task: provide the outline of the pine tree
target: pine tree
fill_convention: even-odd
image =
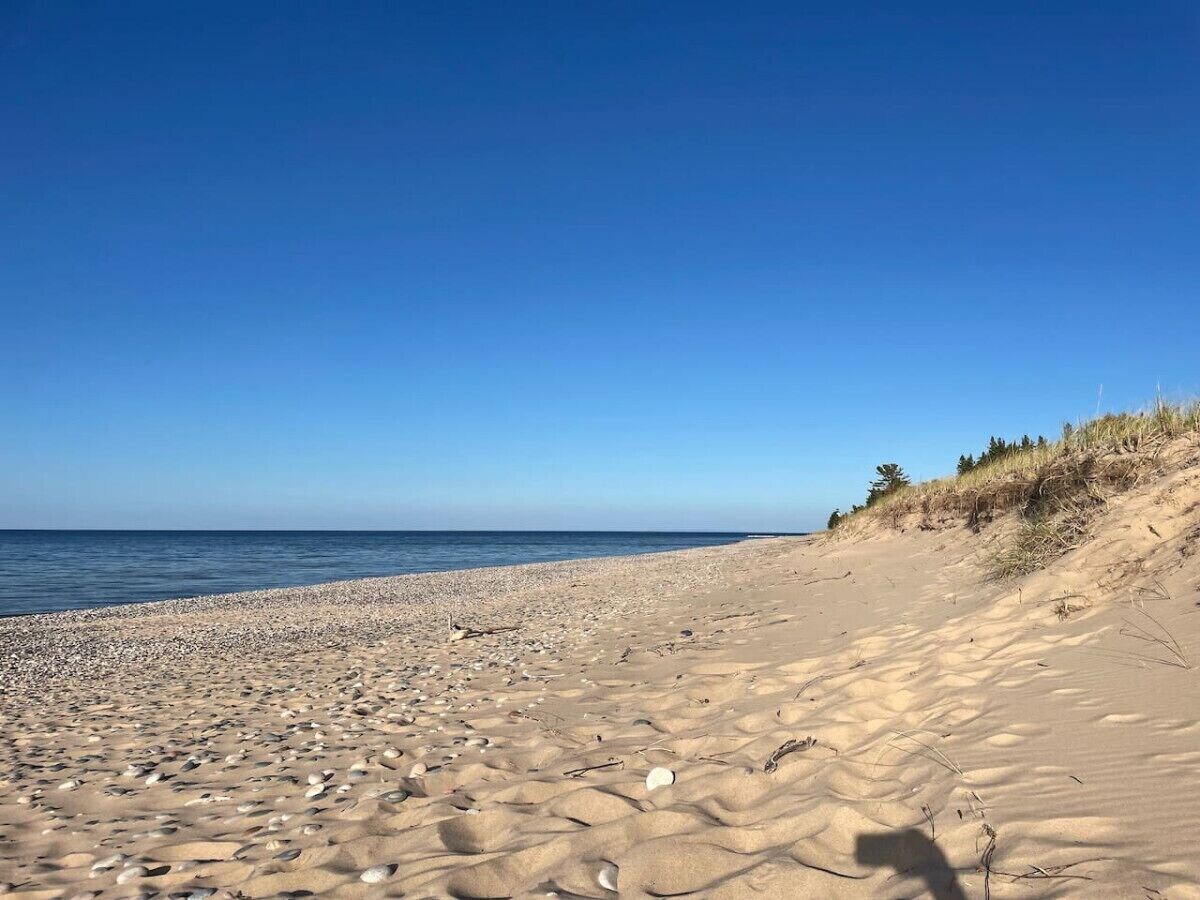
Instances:
[[[962,475],[968,473],[974,468],[976,464],[972,454],[960,455],[957,466],[957,474]]]
[[[827,529],[832,530],[837,527],[843,517],[837,508],[830,515],[827,524]]]
[[[910,484],[910,480],[897,463],[885,463],[876,467],[877,479],[871,483],[867,499],[867,505],[869,506],[882,497],[904,486]]]

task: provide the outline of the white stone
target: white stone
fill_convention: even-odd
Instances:
[[[606,862],[603,866],[598,874],[597,879],[599,885],[607,890],[615,892],[617,891],[619,869],[616,865],[610,862]]]
[[[380,864],[371,867],[363,871],[360,876],[361,881],[368,884],[376,884],[384,881],[391,876],[394,870],[393,866],[386,864]]]
[[[118,884],[124,884],[135,879],[144,877],[148,875],[149,871],[146,867],[138,865],[124,870],[117,876],[116,880]]]
[[[648,790],[653,790],[657,788],[673,784],[675,780],[675,773],[669,769],[662,767],[656,767],[651,770],[646,779],[646,785]]]

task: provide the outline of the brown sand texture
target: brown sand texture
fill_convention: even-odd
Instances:
[[[608,898],[1200,898],[1200,469],[1188,468],[1112,500],[1087,543],[1039,572],[1016,581],[989,581],[982,561],[1012,525],[891,533],[856,539],[790,538],[640,557],[383,579],[1,621],[0,893],[24,900],[65,897]]]

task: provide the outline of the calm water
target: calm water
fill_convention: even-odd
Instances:
[[[327,582],[353,578],[643,553],[733,543],[746,535],[729,533],[563,532],[488,532],[0,531],[0,616]]]

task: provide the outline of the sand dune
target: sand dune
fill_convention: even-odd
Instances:
[[[20,898],[164,896],[833,898],[838,897],[1200,897],[1200,470],[1189,468],[1112,501],[1088,543],[1043,571],[1011,583],[988,582],[980,562],[1008,526],[899,533],[860,540],[772,539],[657,556],[398,579],[8,622],[0,632],[10,669],[3,696],[4,778],[0,806],[0,881]],[[516,630],[448,641],[447,615],[466,629],[514,624]],[[666,767],[675,781],[648,790],[648,772]]]

